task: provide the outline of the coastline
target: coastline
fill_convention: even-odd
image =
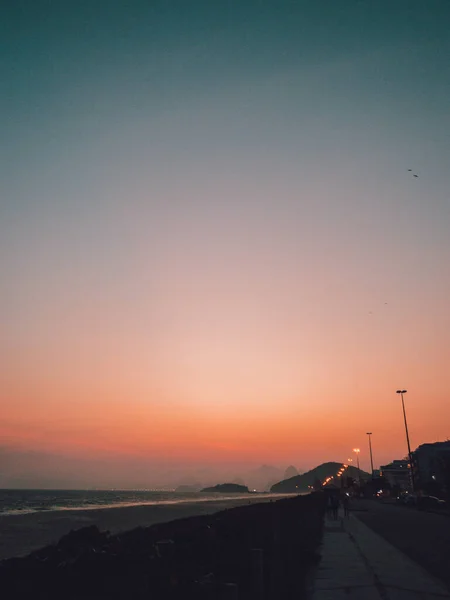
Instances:
[[[101,531],[109,531],[112,535],[131,530],[139,526],[146,527],[159,523],[164,523],[183,518],[210,514],[233,507],[251,504],[268,502],[287,496],[266,494],[257,495],[249,494],[248,496],[209,498],[175,502],[171,501],[149,504],[110,506],[91,508],[75,508],[50,510],[17,514],[8,514],[0,515],[0,560],[24,556],[47,545],[55,543],[71,530],[94,525]]]
[[[0,518],[10,516],[19,516],[36,513],[44,513],[89,510],[98,510],[114,508],[125,508],[141,506],[180,504],[198,502],[205,502],[219,500],[226,500],[247,499],[250,497],[265,497],[278,498],[285,497],[286,493],[254,492],[245,494],[227,493],[218,493],[205,493],[203,496],[196,493],[191,496],[175,497],[175,499],[166,498],[157,500],[121,501],[106,503],[81,504],[72,506],[68,505],[56,505],[40,508],[25,508],[0,510]]]
[[[99,511],[105,515],[114,513],[116,526],[124,515],[139,511],[142,525],[142,510],[160,508],[165,518],[148,527],[139,526],[116,535],[103,532],[91,524],[62,537],[57,544],[47,546],[23,558],[15,558],[0,562],[0,586],[18,600],[27,600],[31,597],[58,600],[63,596],[69,600],[84,600],[88,598],[122,600],[127,597],[179,600],[192,597],[209,600],[239,596],[243,600],[259,597],[309,599],[310,577],[318,562],[325,504],[323,494],[294,495],[280,499],[262,498],[227,500],[160,507],[119,508]],[[168,521],[168,508],[173,520]]]

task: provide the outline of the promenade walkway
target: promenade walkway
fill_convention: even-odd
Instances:
[[[313,600],[437,600],[450,599],[450,594],[443,584],[438,581],[351,514],[349,518],[344,518],[340,515],[337,521],[326,519],[323,543],[321,551],[322,558],[317,571],[314,585]]]

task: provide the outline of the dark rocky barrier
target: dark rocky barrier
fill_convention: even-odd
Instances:
[[[54,545],[35,552],[26,557],[0,562],[0,589],[5,598],[21,600],[117,600],[186,600],[191,597],[200,600],[222,599],[261,600],[291,598],[304,599],[307,580],[318,559],[318,548],[322,533],[324,506],[323,495],[319,493],[306,496],[298,496],[273,502],[237,507],[209,515],[193,517],[133,530],[120,535],[111,536],[93,526],[71,532]]]

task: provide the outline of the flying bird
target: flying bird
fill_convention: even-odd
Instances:
[[[408,169],[409,172],[412,172],[412,169]]]
[[[413,174],[414,177],[417,178],[418,178],[418,175],[417,174]]]

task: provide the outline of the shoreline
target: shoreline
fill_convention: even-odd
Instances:
[[[140,504],[98,507],[48,510],[18,514],[0,515],[0,560],[15,557],[21,557],[56,542],[72,530],[94,525],[101,531],[108,531],[112,534],[122,533],[140,527],[146,527],[159,523],[165,523],[179,519],[210,514],[233,507],[252,504],[265,503],[291,495],[250,494],[246,497],[225,497],[185,500],[180,502],[166,501],[150,504]]]
[[[233,500],[255,498],[282,498],[290,495],[285,493],[275,493],[265,492],[255,493],[253,492],[246,495],[240,494],[219,494],[202,497],[189,498],[156,500],[151,500],[139,502],[134,501],[105,504],[89,504],[81,506],[55,506],[47,508],[35,509],[15,509],[0,511],[0,520],[4,517],[14,517],[32,514],[45,514],[55,512],[84,511],[93,510],[101,510],[117,508],[129,508],[141,506],[151,506],[181,504],[187,504],[196,502],[200,503],[221,500]]]
[[[301,600],[308,600],[311,574],[316,567],[323,528],[325,498],[323,494],[306,494],[277,499],[265,498],[251,498],[155,507],[120,508],[96,512],[113,518],[115,525],[125,516],[139,517],[139,526],[118,534],[109,534],[91,524],[62,537],[57,544],[49,545],[25,557],[2,561],[0,565],[0,585],[18,600],[27,600],[31,597],[58,600],[63,596],[69,600],[83,600],[87,597],[120,600],[129,597],[180,600],[193,597],[207,600],[240,596],[243,600],[261,596],[279,598],[295,597]],[[153,526],[143,527],[146,518],[154,521]]]

